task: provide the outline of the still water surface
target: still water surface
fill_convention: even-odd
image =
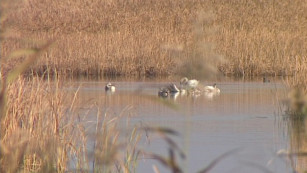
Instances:
[[[217,82],[217,86],[221,89],[220,95],[202,95],[198,97],[188,96],[179,96],[164,99],[176,105],[176,109],[172,109],[159,101],[157,101],[159,88],[170,83],[169,81],[128,81],[116,80],[112,83],[116,85],[116,92],[111,94],[104,91],[104,86],[109,81],[82,81],[74,82],[75,89],[80,86],[80,99],[86,103],[92,102],[96,104],[104,111],[108,112],[113,116],[117,116],[123,112],[129,115],[129,127],[132,128],[134,124],[139,125],[155,127],[167,127],[175,130],[179,132],[181,136],[173,138],[179,146],[186,154],[187,158],[183,160],[178,157],[177,160],[185,172],[197,172],[204,168],[214,159],[228,151],[239,148],[239,151],[226,157],[217,164],[210,172],[214,173],[231,172],[263,172],[263,170],[282,173],[292,171],[285,159],[276,157],[276,153],[280,150],[289,148],[289,142],[286,125],[282,121],[278,113],[280,105],[278,98],[285,93],[285,87],[279,82],[263,83],[259,81],[251,81],[247,82],[237,81],[229,81]],[[168,152],[166,143],[162,140],[154,139],[148,144],[145,139],[140,141],[140,147],[147,151],[166,156]],[[155,160],[148,159],[139,161],[137,172],[154,172],[151,165],[155,164],[161,172],[171,172]],[[90,112],[86,116],[94,121],[96,116],[96,112]],[[204,80],[203,85],[211,84],[214,82]],[[123,121],[123,131],[127,130],[125,123]]]

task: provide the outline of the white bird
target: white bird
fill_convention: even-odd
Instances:
[[[109,82],[105,87],[105,91],[108,91],[115,92],[115,88],[116,89],[114,85],[113,85]]]
[[[184,89],[180,89],[180,95],[182,96],[187,94],[186,90]]]
[[[193,89],[197,87],[199,83],[199,81],[194,79],[190,80],[187,80],[189,79],[185,77],[180,80],[180,85],[187,89]]]
[[[212,98],[218,94],[219,93],[209,92],[205,92],[204,95],[207,99],[214,99]]]
[[[220,89],[216,87],[216,84],[212,85],[214,86],[205,86],[204,88],[204,92],[218,93],[220,93]]]

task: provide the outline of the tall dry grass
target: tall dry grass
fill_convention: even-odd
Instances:
[[[2,115],[1,128],[1,170],[11,172],[23,171],[27,172],[56,171],[63,172],[67,167],[69,157],[68,153],[74,153],[75,145],[73,138],[76,137],[75,129],[71,126],[67,126],[66,124],[70,117],[66,115],[67,111],[64,106],[64,93],[43,82],[36,79],[29,81],[19,78],[17,81],[9,85],[7,89],[6,112]]]
[[[223,55],[227,61],[214,61],[211,68],[218,68],[223,74],[243,76],[268,75],[293,75],[306,72],[306,53],[307,17],[305,11],[307,11],[306,1],[296,0],[249,1],[245,0],[225,1],[226,0],[207,1],[197,0],[167,1],[135,0],[128,1],[110,0],[101,1],[97,0],[57,1],[48,2],[41,0],[30,0],[19,4],[3,23],[10,26],[12,36],[21,34],[38,42],[43,40],[56,39],[56,46],[47,52],[44,56],[32,69],[39,74],[47,70],[51,74],[55,69],[60,73],[70,75],[116,75],[137,76],[174,75],[182,67],[182,63],[188,63],[197,56],[209,58],[198,58],[191,68],[183,69],[183,72],[198,69],[206,68],[207,61],[214,60]],[[23,41],[17,41],[12,38],[4,41],[1,45],[1,55],[5,56],[10,52],[22,46],[34,44]],[[200,12],[210,17],[209,23],[199,23],[202,19]],[[2,64],[3,69],[10,69],[11,63]],[[200,38],[198,34],[204,31]]]
[[[60,81],[52,82],[47,82],[40,78],[35,78],[28,80],[20,78],[8,85],[6,95],[6,108],[1,120],[0,171],[3,172],[65,172],[69,171],[78,172],[87,172],[92,171],[99,172],[103,171],[131,172],[135,169],[137,163],[138,151],[136,148],[140,138],[140,132],[135,130],[125,132],[124,138],[119,129],[118,124],[120,120],[125,114],[115,117],[110,116],[108,112],[101,112],[99,107],[92,105],[92,110],[97,110],[97,121],[90,122],[86,117],[79,109],[80,103],[84,104],[78,98],[78,93],[68,93],[60,88],[64,86]],[[90,127],[97,127],[94,131],[89,130]],[[95,145],[91,145],[94,141]]]
[[[306,45],[307,43],[305,38],[306,34],[306,16],[305,11],[307,7],[305,1],[245,1],[240,0],[236,1],[230,1],[221,6],[216,4],[216,11],[222,11],[217,21],[224,26],[220,35],[219,47],[221,51],[230,60],[231,71],[225,70],[225,72],[246,75],[264,74],[281,75],[293,75],[301,71],[306,64]]]

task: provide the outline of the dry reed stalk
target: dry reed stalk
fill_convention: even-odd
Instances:
[[[218,67],[224,74],[244,76],[266,75],[294,75],[301,72],[301,66],[305,66],[302,62],[306,57],[306,10],[305,1],[296,0],[268,1],[247,1],[243,0],[227,1],[220,0],[216,1],[187,0],[183,1],[161,1],[155,2],[147,0],[143,1],[90,1],[55,1],[46,3],[40,0],[30,0],[23,4],[19,3],[16,13],[11,13],[5,23],[15,30],[12,35],[21,34],[29,38],[39,41],[53,38],[57,38],[57,45],[45,55],[37,65],[33,66],[33,70],[38,73],[43,73],[47,68],[51,74],[55,68],[61,74],[72,75],[115,75],[138,76],[171,75],[176,72],[178,57],[186,57],[191,58],[195,42],[193,30],[197,29],[194,24],[197,20],[197,14],[202,11],[212,11],[215,17],[211,19],[213,24],[203,24],[211,28],[217,28],[214,34],[204,32],[204,43],[213,43],[216,47],[213,55],[208,55],[209,58],[201,61],[213,59],[218,55],[223,55],[229,61],[219,63]],[[1,54],[5,56],[9,52],[23,45],[27,45],[31,43],[18,42],[13,39],[3,41]],[[203,47],[203,53],[209,50]],[[4,64],[5,68],[9,68],[9,64]],[[169,49],[170,45],[177,50]]]
[[[7,89],[7,107],[6,112],[1,122],[1,153],[1,169],[10,172],[22,171],[27,172],[65,172],[71,169],[78,171],[87,171],[91,170],[91,161],[90,157],[94,157],[96,166],[92,169],[97,171],[121,169],[124,172],[130,172],[136,168],[136,161],[138,156],[136,147],[140,139],[140,134],[135,130],[132,131],[131,136],[123,139],[119,139],[120,132],[117,126],[120,121],[126,114],[126,109],[121,115],[114,117],[110,117],[106,112],[105,117],[101,117],[101,112],[97,113],[96,145],[91,156],[92,150],[88,148],[88,143],[91,138],[92,132],[86,130],[85,124],[88,120],[79,117],[78,108],[80,101],[77,93],[72,94],[68,94],[62,89],[63,85],[59,80],[47,82],[40,78],[35,78],[28,80],[21,78],[9,85]],[[73,161],[75,166],[71,167]]]
[[[94,154],[92,156],[94,157],[92,170],[99,172],[103,171],[106,172],[110,171],[113,172],[115,171],[120,172],[135,172],[139,152],[137,148],[141,137],[141,132],[137,131],[137,127],[133,127],[130,134],[130,129],[123,137],[119,130],[119,126],[120,120],[124,118],[129,109],[124,109],[123,112],[115,117],[106,112],[103,116],[98,107],[96,126],[94,150]],[[128,127],[120,126],[120,128],[131,128],[129,124],[125,124]]]
[[[1,123],[2,131],[1,142],[4,155],[1,160],[3,166],[2,170],[9,170],[14,171],[18,170],[29,171],[52,171],[63,172],[67,169],[68,157],[69,153],[73,151],[74,141],[71,141],[72,127],[64,124],[66,117],[64,103],[64,93],[57,89],[55,93],[52,85],[34,78],[31,82],[20,78],[17,81],[8,86],[7,93],[7,111]],[[18,157],[13,155],[12,153],[17,153]],[[15,164],[5,164],[10,162]],[[14,141],[20,141],[18,142],[14,143]]]

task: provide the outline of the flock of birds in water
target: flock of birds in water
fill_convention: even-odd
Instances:
[[[220,91],[219,87],[218,89],[215,82],[212,86],[204,86],[200,84],[198,80],[194,79],[189,80],[186,76],[180,80],[180,84],[178,88],[177,84],[171,83],[159,89],[158,94],[159,97],[167,98],[169,96],[173,98],[175,98],[179,95],[183,96],[184,95],[201,96],[199,95],[204,94],[209,98],[211,98],[216,95],[219,95],[221,91]],[[105,89],[106,92],[111,92],[111,93],[115,92],[116,88],[114,85],[109,82],[109,83],[106,84]],[[263,78],[263,83],[270,83],[270,79],[268,79],[265,75]]]
[[[194,79],[189,80],[187,77],[185,77],[180,80],[180,85],[178,88],[176,84],[172,83],[159,89],[158,94],[158,96],[163,97],[167,97],[171,95],[184,95],[188,94],[196,96],[200,95],[203,93],[213,95],[218,94],[220,93],[220,89],[218,89],[215,83],[213,86],[202,86],[200,85],[198,80]],[[105,91],[110,92],[115,92],[116,88],[114,85],[109,82],[105,87]]]
[[[195,79],[193,79],[189,80],[189,79],[185,77],[180,80],[180,85],[179,89],[175,84],[172,83],[165,87],[160,88],[158,95],[162,97],[168,97],[169,95],[176,94],[184,95],[188,94],[196,96],[203,94],[201,93],[212,94],[218,94],[220,93],[220,89],[216,87],[216,83],[212,86],[200,86],[199,81]]]

